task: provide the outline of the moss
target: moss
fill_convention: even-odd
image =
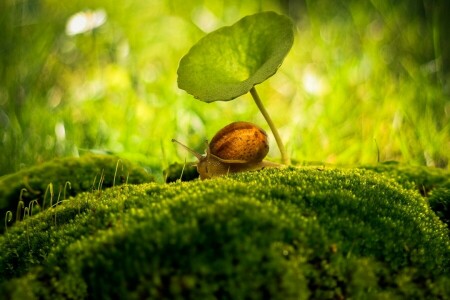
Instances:
[[[449,172],[443,169],[420,166],[403,165],[395,162],[387,162],[373,165],[362,166],[358,168],[371,170],[377,173],[384,174],[385,176],[393,179],[402,185],[407,188],[415,188],[423,196],[427,197],[432,190],[443,185],[450,185],[450,176]]]
[[[5,216],[7,210],[15,212],[17,208],[21,191],[23,189],[27,189],[23,196],[24,205],[28,207],[31,200],[36,199],[39,203],[34,207],[37,210],[42,207],[45,193],[49,184],[52,183],[54,190],[54,196],[53,203],[56,203],[59,193],[61,201],[65,192],[67,198],[75,195],[83,191],[88,191],[94,188],[98,189],[100,182],[100,178],[103,177],[101,187],[104,188],[125,183],[141,183],[153,181],[153,177],[142,168],[116,156],[108,155],[86,155],[79,158],[66,158],[58,159],[12,174],[0,177],[0,216]],[[47,208],[50,204],[50,197],[48,193],[45,205]],[[4,231],[4,222],[0,222],[0,232]],[[66,181],[71,184],[66,186]]]
[[[175,163],[171,164],[168,168],[164,170],[164,175],[166,184],[167,183],[176,182],[176,181],[181,179],[181,181],[190,181],[195,179],[199,177],[199,174],[195,165],[197,163],[193,162],[189,162],[185,164]]]
[[[430,206],[440,219],[450,227],[450,175],[448,171],[442,169],[419,166],[415,166],[401,165],[397,163],[390,162],[371,166],[363,166],[362,169],[368,169],[381,174],[396,181],[406,188],[412,189],[417,191],[428,200]]]
[[[450,228],[450,185],[446,185],[445,187],[438,188],[433,190],[430,195],[429,200],[430,206],[436,213],[439,218]]]
[[[289,168],[282,170],[273,169],[204,181],[182,182],[164,185],[152,183],[139,185],[124,185],[101,191],[80,194],[73,199],[13,226],[0,240],[1,292],[7,297],[14,298],[19,287],[22,295],[39,298],[123,298],[130,299],[153,298],[175,299],[194,298],[307,299],[366,298],[389,299],[450,297],[447,287],[450,283],[450,243],[447,228],[432,211],[423,197],[393,181],[369,171],[350,169]]]

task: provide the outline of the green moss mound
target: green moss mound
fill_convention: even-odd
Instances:
[[[131,184],[150,182],[154,181],[152,176],[142,168],[116,156],[108,155],[87,155],[77,158],[68,158],[56,159],[52,161],[11,174],[0,177],[0,216],[4,216],[8,210],[12,212],[15,217],[20,198],[21,190],[25,188],[22,198],[25,207],[29,206],[30,201],[37,200],[38,204],[33,203],[35,209],[39,210],[44,204],[44,195],[50,183],[52,184],[54,197],[53,204],[57,202],[58,194],[61,201],[64,193],[67,196],[73,196],[83,191],[87,191],[101,187],[109,187],[127,182]],[[50,206],[50,193],[48,190],[45,206]],[[0,222],[0,232],[4,232],[4,223]],[[24,214],[20,214],[22,219]],[[15,221],[14,217],[11,221]]]
[[[404,165],[394,162],[389,162],[368,166],[362,166],[358,168],[371,170],[377,173],[383,174],[393,179],[405,187],[416,189],[422,195],[426,197],[429,196],[429,193],[436,188],[439,188],[443,186],[450,186],[450,176],[449,172],[443,169],[420,166],[414,166]]]
[[[445,224],[450,228],[450,174],[445,170],[437,168],[432,168],[420,166],[415,166],[401,165],[397,163],[391,162],[389,163],[383,163],[371,166],[364,166],[360,168],[374,171],[394,180],[406,188],[418,191],[422,196],[426,198],[429,204],[432,209]]]
[[[0,237],[1,294],[13,299],[33,298],[72,299],[88,298],[157,299],[210,299],[219,298],[242,299],[339,299],[348,298],[403,299],[449,298],[450,243],[448,230],[430,208],[426,200],[417,193],[370,171],[358,170],[304,168],[300,169],[289,168],[281,170],[272,169],[259,172],[236,174],[227,178],[160,185],[154,183],[118,186],[107,190],[83,193],[55,208],[47,210],[8,229],[8,233]]]

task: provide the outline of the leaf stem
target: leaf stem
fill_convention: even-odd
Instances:
[[[283,164],[288,165],[290,165],[290,160],[288,156],[285,148],[283,144],[280,136],[277,129],[274,124],[270,117],[261,100],[254,86],[250,91],[251,94],[257,106],[261,112],[263,116],[267,122],[273,134],[281,154]]]

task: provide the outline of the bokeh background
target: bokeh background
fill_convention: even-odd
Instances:
[[[252,1],[232,0],[223,1],[149,0],[112,1],[4,0],[0,4],[0,176],[58,157],[82,155],[86,153],[114,153],[143,165],[152,173],[159,174],[169,164],[176,161],[193,160],[192,156],[169,142],[174,137],[203,153],[205,139],[212,137],[217,130],[232,121],[248,120],[270,131],[248,94],[234,101],[205,104],[176,87],[178,62],[194,43],[207,33],[219,27],[232,24],[246,15],[268,10],[289,15],[296,23],[296,37],[294,46],[276,75],[258,86],[258,91],[280,132],[292,159],[298,163],[320,162],[345,165],[366,164],[389,161],[449,168],[450,148],[450,88],[449,84],[450,50],[450,21],[446,15],[450,10],[450,0],[399,0],[345,1],[307,0]],[[280,156],[272,138],[270,157],[276,161]]]

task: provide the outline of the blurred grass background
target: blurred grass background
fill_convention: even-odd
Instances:
[[[450,148],[450,38],[450,22],[445,15],[450,9],[450,2],[445,0],[426,1],[412,0],[333,1],[317,0],[242,1],[238,0],[216,1],[155,0],[107,1],[6,0],[0,2],[0,154],[0,176],[59,156],[77,156],[89,152],[114,153],[140,163],[157,175],[171,162],[193,158],[170,142],[174,137],[202,152],[205,138],[211,138],[217,130],[232,121],[247,120],[269,129],[248,94],[233,102],[202,103],[176,87],[178,61],[194,43],[208,32],[224,25],[230,25],[246,15],[270,9],[291,16],[296,24],[296,41],[278,73],[258,87],[259,93],[279,130],[293,160],[299,162],[317,161],[338,164],[363,164],[394,160],[410,164],[449,168]],[[81,19],[99,26],[91,30],[70,31],[70,17],[81,12]],[[272,138],[270,157],[276,159],[280,156]]]

